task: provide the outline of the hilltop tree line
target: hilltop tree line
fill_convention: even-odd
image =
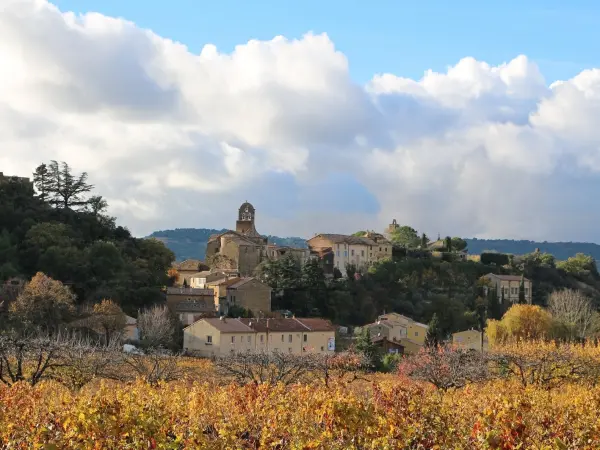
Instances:
[[[94,194],[94,186],[88,182],[88,173],[75,174],[67,163],[52,162],[36,167],[33,177],[33,183],[11,180],[0,182],[0,282],[13,277],[19,277],[29,280],[37,273],[41,272],[67,285],[74,294],[75,304],[97,303],[104,299],[113,299],[126,313],[133,314],[139,309],[163,300],[161,289],[167,282],[167,271],[174,259],[174,254],[156,239],[135,239],[126,228],[116,225],[115,219],[107,214],[107,202],[103,197]]]

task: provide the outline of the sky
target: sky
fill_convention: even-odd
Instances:
[[[432,235],[600,242],[599,213],[592,200],[600,193],[600,58],[595,48],[600,37],[600,5],[593,1],[463,2],[430,1],[330,2],[220,1],[171,0],[167,2],[100,0],[0,0],[0,171],[28,176],[37,164],[53,159],[68,161],[76,171],[87,171],[97,193],[106,197],[117,220],[139,237],[164,228],[234,227],[238,206],[247,199],[257,208],[257,229],[264,234],[310,236],[320,232],[350,233],[360,229],[383,230],[392,219]]]

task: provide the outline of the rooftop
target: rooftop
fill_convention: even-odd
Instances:
[[[237,318],[239,319],[225,318],[221,319],[217,318],[204,318],[205,321],[222,332],[227,333],[252,332],[304,332],[335,331],[335,327],[328,320],[317,318],[265,318],[261,319],[255,318]]]
[[[374,240],[364,237],[353,236],[349,235],[335,234],[319,234],[314,237],[310,240],[319,237],[329,240],[333,243],[343,243],[353,245],[362,245],[375,246],[379,245]]]
[[[490,277],[494,277],[501,280],[508,281],[521,281],[522,278],[525,281],[530,281],[530,280],[521,276],[517,275],[503,275],[490,273],[485,276]]]
[[[213,296],[214,294],[213,289],[206,289],[175,287],[167,287],[167,295],[200,295]]]

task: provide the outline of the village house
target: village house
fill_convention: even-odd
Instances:
[[[241,307],[252,312],[255,316],[259,317],[264,314],[271,312],[271,295],[272,289],[267,285],[254,278],[250,277],[238,279],[236,283],[233,283],[227,286],[227,303],[228,307],[235,306]]]
[[[303,265],[309,255],[308,249],[282,247],[268,243],[268,239],[257,232],[255,225],[255,208],[250,203],[246,202],[240,206],[235,230],[228,230],[222,233],[210,236],[206,250],[206,259],[212,270],[235,270],[242,276],[252,276],[257,266],[265,260],[276,260],[286,255],[290,255],[298,260],[299,264]]]
[[[177,262],[172,264],[173,269],[177,270],[179,277],[175,284],[178,286],[184,286],[182,285],[190,286],[190,277],[204,270],[208,270],[208,266],[205,265],[202,261],[195,259],[189,259],[182,262]]]
[[[202,289],[178,287],[168,287],[166,291],[166,298],[167,306],[173,314],[177,315],[183,323],[192,323],[196,318],[210,316],[215,316],[217,312],[214,301],[214,291],[211,289]]]
[[[365,325],[369,330],[372,341],[379,344],[387,345],[386,342],[392,343],[402,346],[401,353],[412,354],[417,353],[425,344],[428,327],[427,325],[417,322],[410,318],[397,313],[382,314],[375,323]],[[393,346],[396,350],[399,350],[397,346]]]
[[[328,320],[312,318],[297,318],[233,319],[221,317],[201,319],[190,325],[184,329],[184,350],[202,357],[222,356],[242,352],[280,352],[298,355],[309,353],[335,353],[335,328]]]
[[[469,330],[461,331],[452,334],[452,344],[457,347],[467,349],[472,349],[480,351],[488,351],[488,341],[487,337],[483,332],[483,348],[482,345],[482,332],[477,330],[471,329]]]
[[[203,271],[189,276],[189,286],[193,288],[200,289],[204,289],[209,288],[209,283],[216,283],[237,277],[237,273],[218,271],[212,271]]]
[[[365,270],[374,263],[380,261],[392,258],[392,243],[386,239],[383,235],[371,232],[367,232],[364,236],[359,236],[336,234],[318,234],[307,241],[310,250],[312,254],[321,258],[327,257],[331,258],[332,264],[324,263],[324,269],[328,275],[332,274],[335,269],[339,270],[342,275],[346,275],[346,269],[348,265],[353,265],[360,271]]]
[[[532,298],[532,283],[529,279],[516,275],[501,275],[490,273],[482,278],[487,281],[489,285],[487,288],[494,288],[500,304],[503,301],[513,303],[519,303],[519,293],[522,282],[524,286],[524,295],[526,303],[531,304]]]

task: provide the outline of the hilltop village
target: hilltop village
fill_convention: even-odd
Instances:
[[[38,327],[68,327],[87,330],[101,339],[110,339],[104,315],[118,315],[113,327],[132,343],[144,342],[149,321],[170,323],[166,346],[205,357],[251,350],[286,352],[295,354],[336,352],[360,341],[385,353],[414,353],[430,342],[447,342],[482,350],[488,346],[488,324],[500,321],[512,304],[548,306],[553,295],[574,291],[596,302],[600,295],[600,279],[594,259],[581,253],[559,262],[552,255],[536,251],[522,256],[490,252],[470,255],[465,240],[454,236],[430,240],[426,235],[393,220],[382,233],[366,230],[351,234],[317,233],[301,247],[277,245],[258,231],[256,208],[246,201],[238,209],[234,228],[211,235],[207,242],[204,261],[191,259],[176,262],[174,254],[158,238],[136,239],[106,213],[107,204],[103,197],[92,195],[93,187],[87,183],[87,174],[73,174],[68,164],[53,162],[37,167],[32,180],[0,175],[0,317]],[[36,290],[56,282],[64,295],[57,297],[54,291],[41,298]],[[597,332],[596,321],[592,320],[583,333],[588,337]],[[553,333],[566,333],[570,328],[552,326]],[[60,299],[69,306],[57,306]]]
[[[284,247],[269,243],[256,229],[256,210],[252,204],[244,202],[239,209],[235,228],[210,237],[206,249],[206,261],[188,260],[173,264],[170,274],[174,283],[167,290],[167,302],[186,327],[184,331],[184,349],[208,356],[234,350],[284,350],[300,354],[310,348],[318,352],[334,351],[335,347],[335,333],[348,333],[346,326],[335,327],[327,320],[318,317],[296,318],[290,311],[274,310],[272,304],[274,293],[269,281],[259,273],[270,264],[285,261],[300,268],[315,263],[322,271],[326,284],[350,276],[357,280],[372,267],[390,260],[406,249],[394,245],[391,238],[401,228],[394,219],[383,234],[368,231],[351,235],[319,233],[307,241],[307,248]],[[392,353],[414,353],[424,346],[428,332],[428,326],[402,314],[381,312],[374,323],[368,323],[358,329],[368,329],[373,343]],[[530,280],[521,276],[489,274],[482,278],[505,304],[518,302],[520,290],[526,303],[531,303],[532,285]],[[448,338],[455,343],[481,349],[488,345],[480,330],[471,329],[454,331]],[[469,257],[464,248],[448,252],[444,239],[427,244],[425,249],[433,258],[465,260]],[[246,317],[235,317],[234,311]],[[319,314],[319,308],[315,308],[314,313]]]

